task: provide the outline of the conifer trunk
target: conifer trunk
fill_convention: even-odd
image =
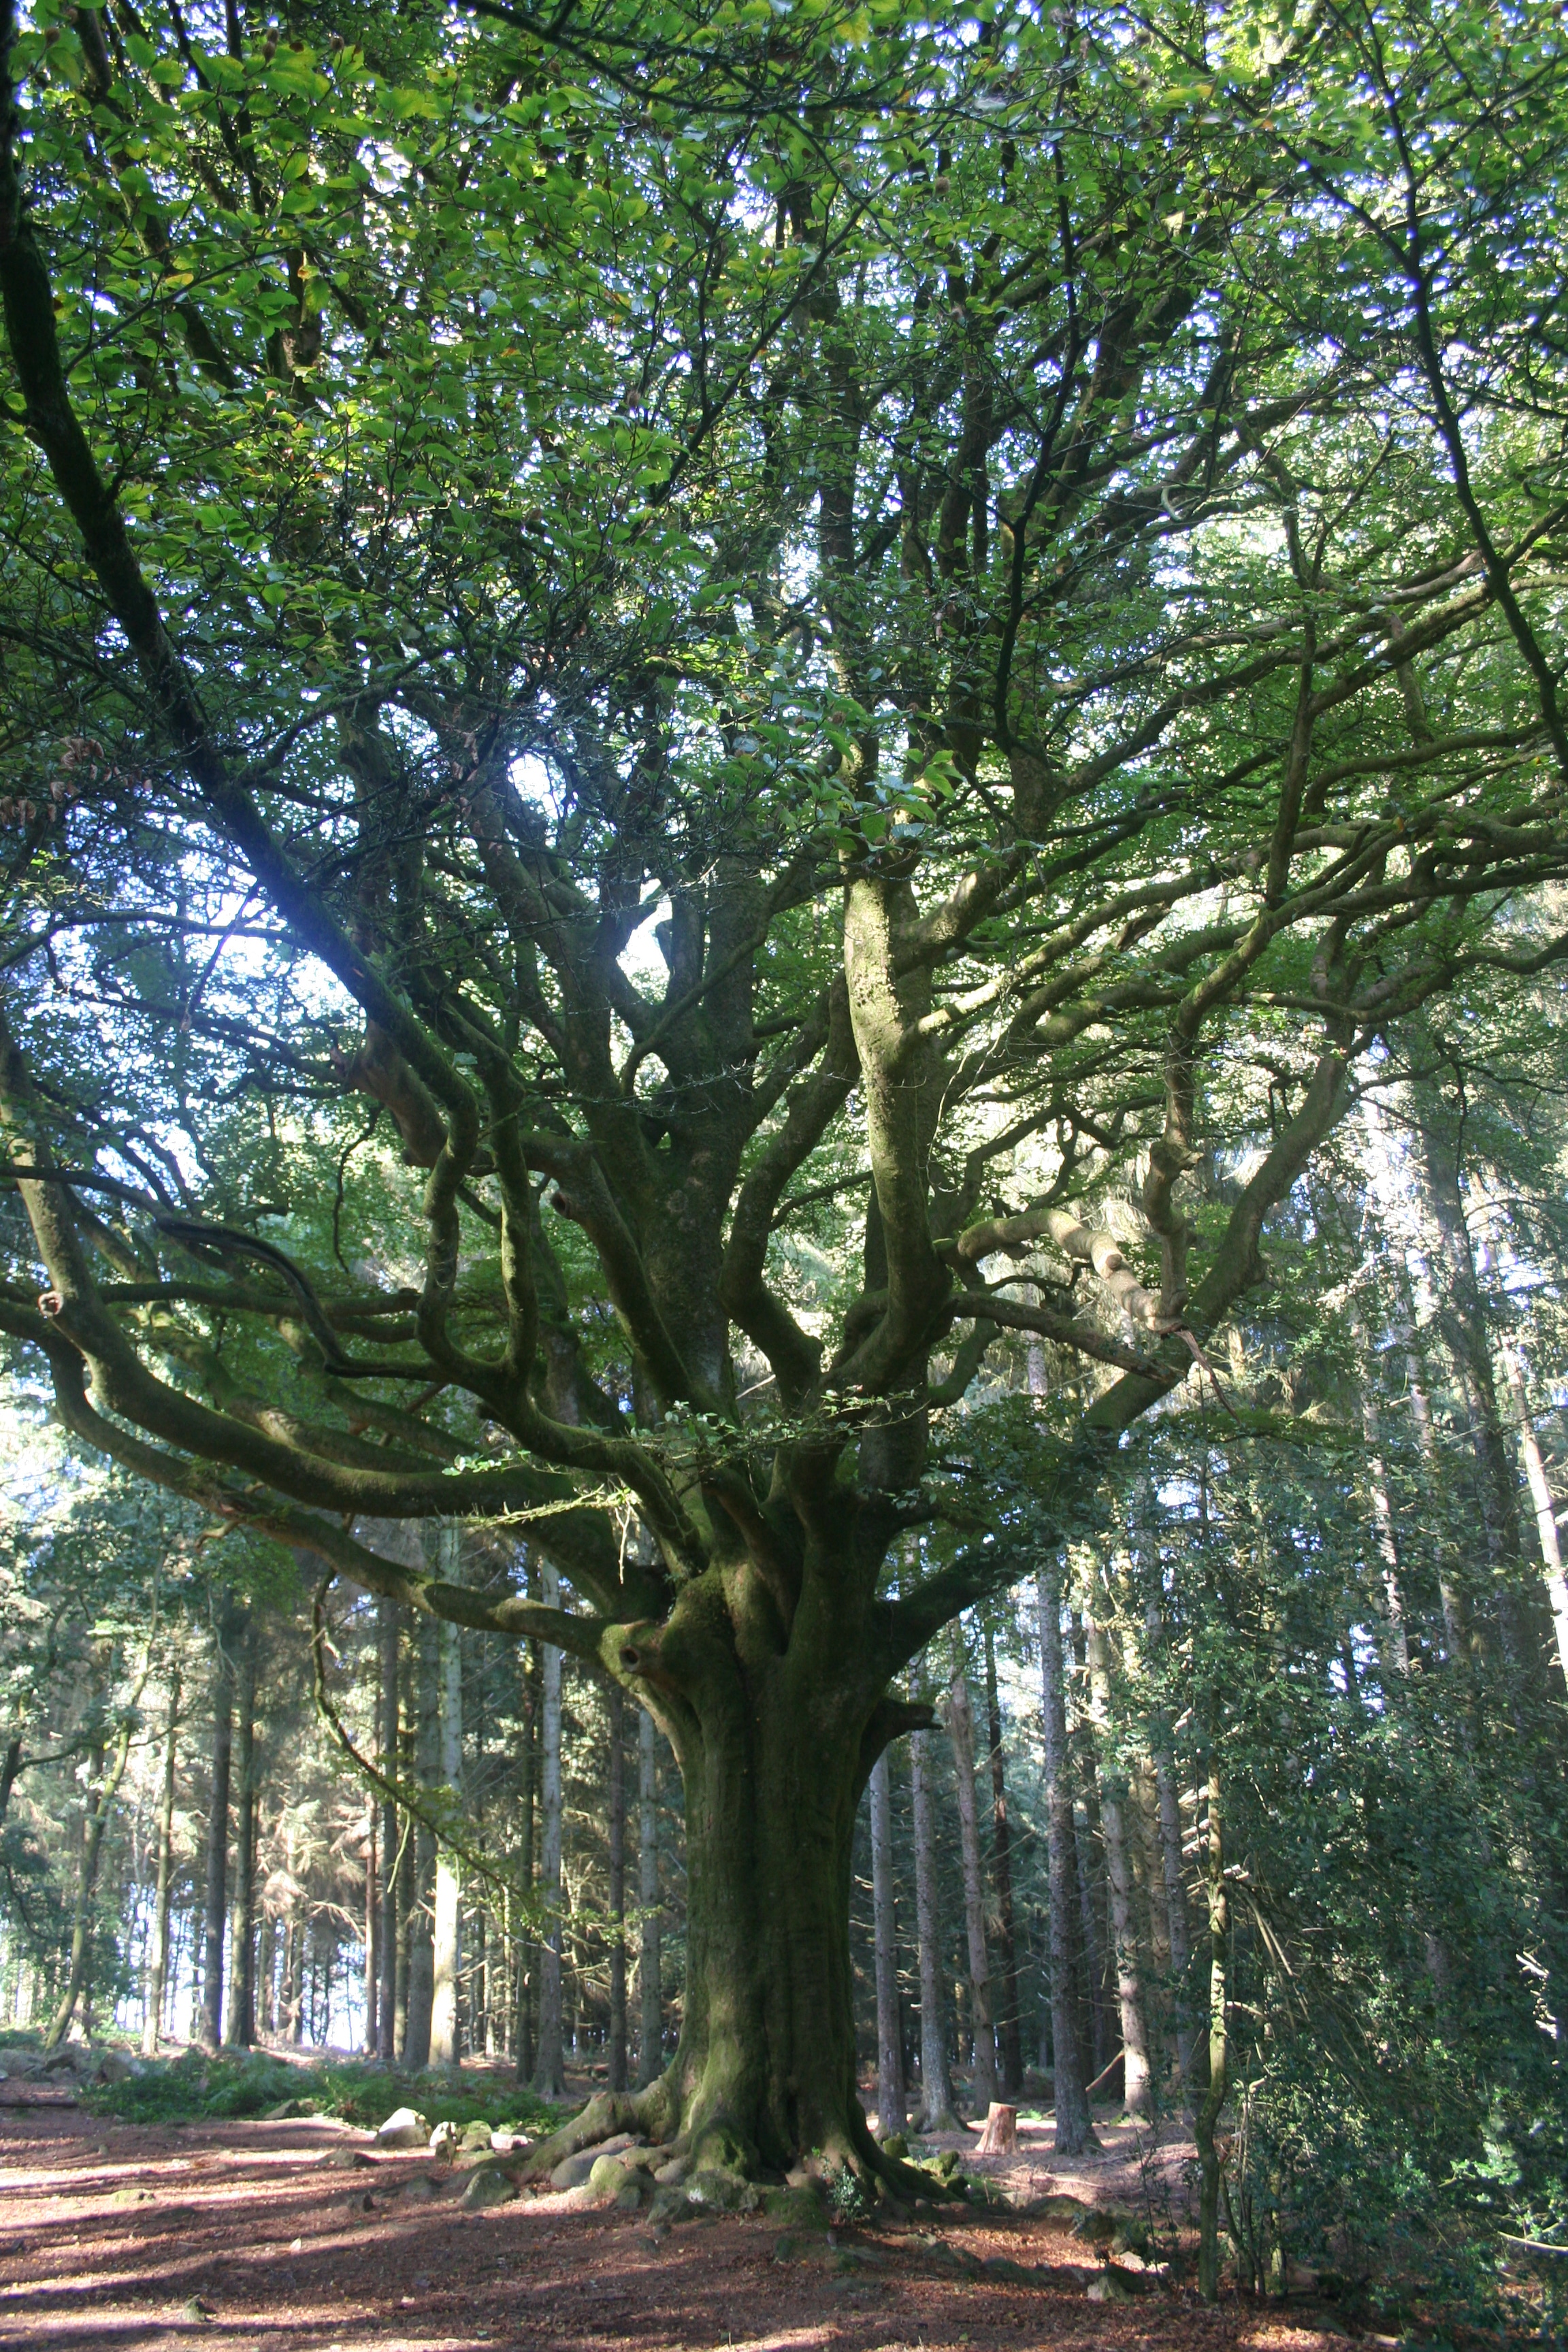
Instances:
[[[1093,1617],[1086,1617],[1086,1636],[1096,1724],[1106,1750],[1099,1760],[1100,1815],[1105,1845],[1112,1948],[1115,1964],[1123,2068],[1123,2100],[1127,2113],[1143,2119],[1151,2111],[1151,2094],[1148,2040],[1135,1917],[1131,1839],[1126,1776],[1109,1748],[1111,1725],[1111,1696],[1108,1641],[1103,1626]]]
[[[453,2068],[460,2063],[459,1990],[461,1969],[461,1888],[458,1859],[446,1834],[437,1844],[432,1936],[432,1996],[430,2063]],[[438,1651],[438,1727],[440,1791],[443,1806],[456,1809],[461,1802],[462,1727],[461,1639],[457,1624],[445,1620],[440,1626]],[[456,1529],[442,1529],[442,1573],[456,1580]]]
[[[379,1807],[380,1887],[375,2053],[384,2062],[391,2062],[395,2053],[398,1811],[393,1800],[384,1797]],[[384,1780],[395,1780],[397,1770],[399,1633],[397,1603],[383,1597],[377,1606],[378,1668],[377,1747],[379,1769]]]
[[[405,2063],[416,2072],[430,2063],[434,1989],[434,1957],[431,1917],[436,1863],[436,1837],[426,1816],[417,1820],[414,1842],[414,1881],[412,1889]],[[440,1773],[439,1627],[424,1618],[419,1622],[416,1648],[416,1774],[422,1799],[434,1793]]]
[[[562,1986],[563,1928],[561,1916],[563,1824],[561,1764],[562,1651],[552,1643],[542,1644],[542,1697],[541,1736],[541,1866],[538,1891],[545,1925],[539,1949],[541,1979],[538,2042],[533,2087],[542,2098],[556,2102],[565,2092]],[[560,1606],[558,1571],[547,1561],[543,1574],[543,1599],[549,1607]]]
[[[625,1695],[619,1685],[612,1685],[609,1706],[608,1858],[609,1988],[608,2085],[613,2093],[628,2088],[626,1929],[626,1807],[625,1743]]]
[[[973,2107],[983,2116],[997,2095],[995,2053],[974,1773],[973,1714],[966,1680],[962,1667],[953,1675],[949,1690],[949,1729],[954,1761],[964,1894],[973,2053]]]
[[[1079,1931],[1072,1811],[1066,1713],[1059,1568],[1040,1570],[1037,1589],[1041,1659],[1047,1816],[1051,2011],[1055,2094],[1055,2147],[1058,2153],[1073,2156],[1098,2147],[1086,2089],[1089,2079],[1079,2030],[1073,1967]]]
[[[942,1968],[933,1813],[931,1801],[929,1733],[918,1729],[910,1734],[910,1743],[921,1989],[921,2095],[918,2128],[924,2134],[958,2128],[949,2070],[942,1995]]]
[[[892,1860],[891,1800],[889,1759],[885,1750],[872,1769],[870,1782],[870,1827],[872,1859],[875,1967],[878,2033],[878,2113],[883,2136],[902,2130],[907,2120],[898,1997],[895,1901]]]
[[[176,1666],[172,1675],[160,1790],[153,1906],[144,1984],[142,2050],[144,2056],[155,2055],[160,2042],[168,1975],[171,1898],[173,1879],[173,1836],[181,1679]]]
[[[997,2034],[1001,2061],[1001,2097],[1015,2102],[1024,2090],[1011,1851],[1011,1833],[1006,1798],[1003,1735],[993,1630],[988,1623],[984,1633],[993,1827],[993,1851],[997,1895],[997,1919],[999,2006]]]
[[[234,1748],[235,1840],[234,1879],[229,1917],[229,1991],[226,2042],[230,2046],[248,2048],[254,2040],[254,1895],[256,1830],[255,1720],[257,1684],[256,1634],[254,1622],[247,1617],[237,1635]]]
[[[225,1946],[227,1887],[227,1851],[233,1730],[234,1667],[227,1645],[233,1629],[232,1616],[226,1612],[218,1619],[211,1690],[213,1718],[207,1832],[205,1841],[201,2004],[195,2024],[195,2039],[204,2047],[216,2052],[222,2039]]]

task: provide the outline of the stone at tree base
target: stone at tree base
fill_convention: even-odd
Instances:
[[[1082,2200],[1063,2192],[1055,2192],[1036,2199],[1021,2209],[1029,2218],[1047,2221],[1072,2230],[1089,2210]]]
[[[1132,2303],[1136,2298],[1132,2289],[1118,2272],[1107,2270],[1092,2282],[1086,2291],[1086,2299],[1098,2303],[1121,2304]]]
[[[1110,2245],[1121,2226],[1131,2217],[1112,2209],[1094,2207],[1083,2210],[1073,2226],[1071,2234],[1075,2237],[1089,2243]]]
[[[791,2230],[807,2231],[823,2226],[825,2218],[823,2204],[814,2184],[766,2189],[762,2200],[768,2217]]]
[[[672,2186],[667,2186],[658,2189],[648,2209],[648,2220],[651,2226],[668,2226],[696,2218],[699,2209],[693,2205],[680,2189]]]
[[[553,2168],[549,2176],[552,2187],[559,2190],[575,2189],[587,2183],[596,2163],[602,2159],[603,2150],[582,2150],[564,2158]]]
[[[430,2126],[425,2116],[413,2108],[405,2106],[395,2110],[376,2130],[375,2140],[380,2147],[390,2148],[411,2147],[424,2148],[428,2141]]]
[[[993,2102],[989,2105],[986,2121],[975,2152],[984,2155],[1016,2152],[1017,2147],[1016,2107],[1012,2104]]]
[[[690,2202],[714,2211],[748,2212],[756,2210],[762,2200],[755,2188],[741,2175],[717,2168],[708,2168],[696,2172],[686,2184],[686,2196]]]
[[[628,2166],[618,2155],[602,2153],[596,2158],[588,2176],[587,2186],[594,2196],[603,2201],[618,2203],[629,2192],[631,2208],[635,2209],[641,2201],[641,2190],[636,2168]]]
[[[476,2170],[468,2179],[460,2201],[463,2210],[473,2211],[487,2210],[515,2200],[519,2193],[515,2184],[500,2167],[487,2166]]]
[[[907,2136],[903,2131],[895,2130],[885,2137],[880,2143],[883,2154],[898,2159],[907,2159],[910,2152]]]
[[[360,2149],[349,2147],[338,2147],[330,2150],[321,2159],[321,2168],[342,2170],[367,2168],[371,2164],[372,2158]],[[420,2144],[416,2140],[413,2145]]]
[[[458,2143],[460,2149],[465,2152],[474,2151],[488,2152],[493,2147],[494,2136],[489,2124],[481,2119],[476,2119],[463,2127]]]

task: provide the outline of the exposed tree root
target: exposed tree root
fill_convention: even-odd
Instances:
[[[668,2147],[671,2159],[684,2158],[694,2171],[712,2167],[750,2179],[763,2178],[762,2169],[738,2133],[717,2117],[683,2119],[674,2065],[656,2083],[635,2094],[599,2092],[570,2122],[506,2167],[513,2178],[523,2181],[542,2179],[565,2159],[626,2133]],[[917,2200],[961,2203],[965,2193],[913,2164],[883,2151],[869,2130],[857,2105],[842,2128],[810,2154],[825,2179],[848,2174],[870,2200],[902,2207]]]

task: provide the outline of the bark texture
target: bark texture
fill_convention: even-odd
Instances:
[[[561,1777],[562,1651],[548,1642],[542,1648],[542,1694],[541,1754],[541,1863],[538,1893],[544,1920],[540,1948],[541,1991],[534,2087],[541,2097],[557,2102],[565,2095],[562,1990],[562,1781]],[[557,1570],[547,1562],[543,1573],[543,1596],[547,1606],[559,1607],[560,1592]]]
[[[1098,2147],[1087,2092],[1089,2075],[1080,2032],[1074,1979],[1079,1915],[1065,1696],[1064,1653],[1061,1626],[1062,1596],[1059,1566],[1039,1571],[1037,1588],[1041,1660],[1047,1816],[1050,1970],[1056,2150],[1068,2156]]]
[[[889,1759],[885,1751],[873,1768],[870,1781],[870,1826],[872,1858],[875,1966],[878,2037],[878,2114],[882,2135],[902,2130],[907,2118],[898,1992],[896,1915],[893,1874],[891,1806]]]
[[[232,1612],[220,1615],[216,1633],[211,1691],[212,1717],[208,1816],[205,1853],[202,1996],[195,2030],[199,2044],[216,2051],[222,2039],[228,1830],[233,1729],[234,1663],[228,1645],[236,1629]]]
[[[973,1714],[966,1678],[961,1668],[953,1676],[949,1688],[949,1730],[953,1753],[964,1892],[973,2059],[973,2105],[982,2113],[996,2096],[995,2049],[975,1784]]]
[[[159,1797],[154,1896],[143,1990],[142,2055],[155,2055],[161,2038],[167,1987],[173,1873],[173,1832],[181,1688],[177,1666],[171,1679]]]
[[[934,1823],[930,1784],[930,1734],[921,1729],[910,1734],[910,1743],[921,1991],[921,2104],[917,2128],[923,2134],[959,2129],[950,2077],[942,2002],[941,1938],[936,1866]]]

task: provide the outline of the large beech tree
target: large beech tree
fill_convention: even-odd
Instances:
[[[895,1],[563,8],[47,6],[2,9],[0,265],[10,363],[4,484],[8,997],[0,1069],[11,1205],[0,1319],[82,1443],[419,1611],[563,1645],[625,1686],[668,1732],[687,1785],[690,1948],[681,2048],[651,2088],[595,2103],[573,2139],[635,2123],[704,2158],[776,2168],[810,2147],[891,2179],[856,2104],[847,1947],[850,1828],[874,1759],[926,1712],[899,1696],[905,1667],[953,1614],[1029,1569],[1052,1524],[1095,1508],[1122,1432],[1187,1377],[1264,1269],[1263,1228],[1363,1087],[1398,1065],[1406,1017],[1557,957],[1549,889],[1568,867],[1555,614],[1564,507],[1552,218],[1562,105],[1552,18],[1527,7],[1509,35],[1468,10],[1004,8],[934,22]],[[1059,1374],[1026,1527],[977,1490],[952,1420],[1006,1332],[1043,1339]],[[378,1553],[356,1521],[500,1522],[556,1564],[574,1606],[457,1585]]]

